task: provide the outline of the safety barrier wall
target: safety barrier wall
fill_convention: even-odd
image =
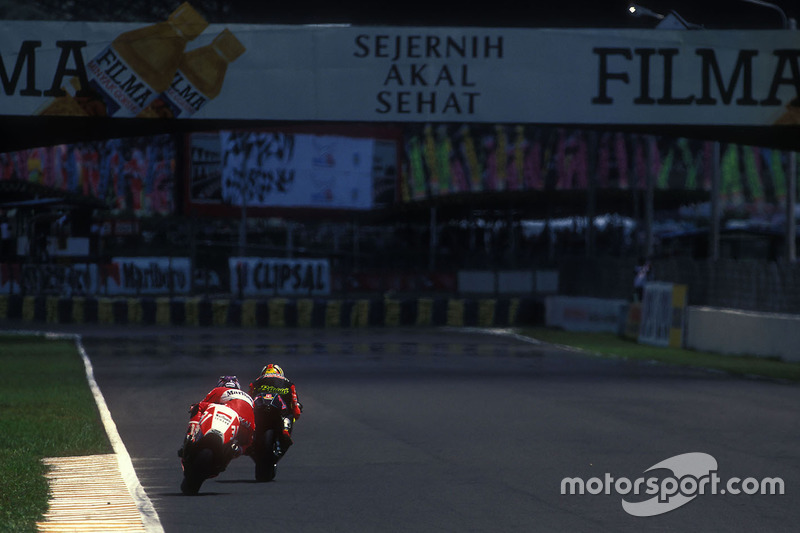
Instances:
[[[762,357],[776,357],[785,361],[800,362],[800,352],[797,348],[800,343],[800,315],[755,312],[730,309],[695,306],[689,306],[680,314],[684,315],[682,322],[683,330],[681,346],[688,349],[727,355],[746,355]],[[624,337],[641,341],[642,305],[638,303],[632,303],[629,307]],[[673,327],[668,336],[673,340],[675,332]],[[673,309],[673,317],[677,309]]]
[[[765,313],[705,307],[688,307],[687,312],[687,328],[685,340],[685,347],[696,350],[735,355],[754,355],[764,357],[779,357],[786,361],[800,362],[800,315]]]
[[[648,319],[643,315],[643,305],[639,303],[629,303],[618,300],[568,297],[547,297],[545,301],[545,325],[572,331],[616,332],[621,336],[643,343],[679,347],[700,351],[730,355],[746,355],[762,357],[776,357],[785,361],[800,362],[800,315],[756,312],[695,306],[685,307],[686,286],[671,284],[661,284],[668,285],[667,311],[649,319],[659,322],[656,327],[663,330],[659,336],[642,332]],[[661,342],[652,342],[652,337],[658,337]],[[614,316],[619,316],[619,322],[615,323]]]
[[[166,325],[203,326],[287,327],[453,326],[500,327],[540,323],[543,317],[543,305],[532,298],[478,299],[434,298],[396,299],[379,298],[346,300],[342,299],[292,299],[284,298],[256,299],[158,298],[110,298],[2,295],[0,299],[0,319],[66,324]]]
[[[247,299],[243,300],[195,298],[63,298],[55,296],[36,296],[0,295],[0,320],[20,320],[28,322],[67,324],[157,325],[269,327],[385,327],[407,326],[502,327],[544,324],[544,302],[533,298],[479,299],[428,298],[406,299],[292,299],[276,298],[264,300]],[[764,357],[779,357],[784,360],[800,362],[800,315],[784,315],[690,306],[686,310],[685,348],[727,354],[746,354]],[[630,334],[634,339],[639,324],[629,322]]]

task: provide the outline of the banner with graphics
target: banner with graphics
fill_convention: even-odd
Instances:
[[[398,164],[398,138],[360,137],[339,134],[319,135],[293,132],[290,127],[279,130],[247,130],[194,133],[190,135],[191,156],[187,198],[193,209],[214,206],[241,206],[243,197],[248,208],[278,207],[289,208],[366,209],[393,203],[396,195]],[[399,136],[399,130],[387,131],[383,135]]]
[[[403,202],[469,192],[549,190],[586,190],[591,177],[595,179],[594,186],[599,190],[645,190],[647,175],[653,175],[655,190],[688,191],[710,191],[714,166],[714,146],[712,141],[618,132],[522,125],[426,124],[406,126],[405,145],[406,172],[400,187]],[[721,199],[723,207],[733,208],[747,204],[759,211],[785,202],[787,177],[790,167],[789,152],[775,149],[721,143]]]
[[[328,259],[298,259],[276,258],[230,257],[229,262],[231,284],[230,289],[232,294],[254,295],[267,296],[271,295],[288,296],[307,296],[326,295],[330,294],[331,282],[330,266]]]
[[[800,122],[797,32],[783,30],[673,31],[667,30],[305,26],[206,24],[200,15],[189,34],[182,34],[184,49],[166,44],[176,42],[176,34],[154,32],[152,23],[116,23],[6,20],[0,22],[0,56],[3,68],[0,115],[80,115],[314,121],[431,122],[574,124],[680,124],[757,126]],[[224,69],[212,66],[213,46],[222,49],[228,61]],[[148,57],[131,54],[136,39],[148,39]]]
[[[372,163],[373,141],[369,139],[354,139],[345,137],[304,135],[288,135],[260,132],[243,132],[221,131],[220,136],[223,153],[221,182],[223,202],[238,205],[289,207],[322,207],[368,209],[372,207]]]
[[[171,295],[190,294],[192,276],[189,258],[149,257],[114,257],[109,264],[105,265],[101,273],[100,292],[109,295]]]
[[[173,137],[169,135],[158,135],[149,137],[132,137],[35,148],[0,154],[0,181],[26,181],[63,191],[103,199],[113,212],[133,212],[139,214],[171,214],[175,207],[174,195],[176,148]]]

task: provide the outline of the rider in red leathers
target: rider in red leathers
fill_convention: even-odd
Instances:
[[[238,446],[235,450],[237,456],[246,451],[252,443],[255,424],[253,405],[253,400],[250,395],[242,391],[236,376],[221,376],[216,387],[207,394],[203,401],[192,405],[189,410],[192,421],[199,421],[202,414],[210,404],[222,404],[234,410],[239,416],[240,428],[236,439]]]

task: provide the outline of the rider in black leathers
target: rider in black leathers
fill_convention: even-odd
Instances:
[[[249,393],[256,405],[255,414],[256,429],[259,429],[259,404],[267,399],[271,400],[276,396],[280,397],[285,407],[283,411],[283,427],[279,439],[279,452],[282,456],[293,443],[291,436],[294,424],[302,412],[302,405],[299,401],[294,383],[285,377],[283,369],[275,364],[268,364],[263,367],[259,377],[250,385]]]

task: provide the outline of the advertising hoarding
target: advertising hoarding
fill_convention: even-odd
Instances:
[[[159,72],[159,79],[173,80],[171,88],[198,105],[189,113],[173,115],[179,118],[399,122],[437,122],[573,124],[680,124],[757,126],[798,122],[797,97],[800,75],[797,65],[800,48],[795,31],[688,31],[648,30],[306,26],[211,24],[186,44],[183,54],[203,55],[196,51],[212,45],[225,33],[235,43],[226,47],[230,61],[214,80],[215,94],[203,94],[185,82],[191,76],[179,74],[180,59],[162,62],[169,71]],[[152,102],[164,94],[140,80],[144,67],[114,48],[121,37],[148,24],[38,21],[1,21],[0,26],[0,55],[5,73],[0,94],[0,114],[16,115],[163,116],[164,105],[152,112]],[[151,112],[121,111],[92,92],[100,82],[114,83],[121,99],[138,102]]]

